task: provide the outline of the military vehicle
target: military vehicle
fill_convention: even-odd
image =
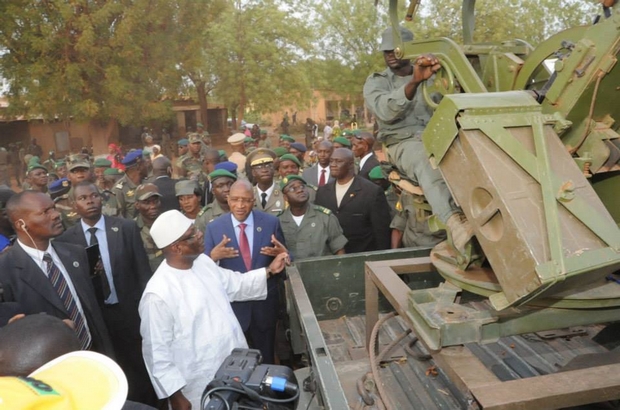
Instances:
[[[436,110],[422,137],[432,163],[440,169],[449,187],[473,227],[476,238],[463,254],[455,251],[448,240],[432,249],[406,249],[301,261],[289,269],[289,305],[294,351],[307,360],[308,367],[296,371],[306,382],[300,408],[330,408],[428,409],[437,408],[529,409],[565,408],[601,402],[610,408],[620,408],[620,332],[613,322],[620,319],[620,282],[614,273],[620,270],[620,140],[618,133],[620,74],[617,59],[620,46],[620,7],[607,0],[603,1],[603,13],[594,24],[562,31],[536,47],[517,39],[495,44],[473,44],[474,0],[463,0],[463,45],[446,38],[398,42],[397,55],[412,59],[429,52],[440,58],[442,68],[424,87],[424,97]],[[390,17],[394,33],[398,33],[398,0],[390,0]],[[419,1],[412,0],[407,13],[413,17]],[[443,95],[438,104],[432,95]]]

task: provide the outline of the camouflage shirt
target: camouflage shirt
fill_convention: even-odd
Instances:
[[[129,177],[125,175],[117,182],[112,191],[115,194],[119,209],[118,216],[132,219],[136,216],[135,205],[136,198],[135,197],[135,193],[137,185],[133,183]]]
[[[140,235],[147,255],[149,260],[149,264],[152,272],[154,273],[164,259],[164,255],[162,250],[158,249],[153,240],[150,234],[150,227],[146,226],[146,225],[141,215],[138,215],[135,219],[137,225],[140,230]]]

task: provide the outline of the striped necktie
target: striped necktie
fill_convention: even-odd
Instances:
[[[54,289],[57,293],[66,309],[70,319],[75,323],[75,331],[81,344],[82,349],[87,350],[90,346],[92,341],[90,333],[86,325],[84,317],[78,308],[77,304],[70,290],[66,280],[60,270],[53,261],[52,257],[49,253],[45,253],[43,259],[47,266],[47,275]]]

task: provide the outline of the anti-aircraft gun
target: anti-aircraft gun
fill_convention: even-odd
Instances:
[[[360,350],[364,345],[357,326],[364,326],[372,371],[353,385],[369,409],[376,399],[368,385],[375,385],[387,408],[454,408],[531,409],[556,408],[620,399],[620,354],[612,355],[592,339],[606,324],[620,320],[620,286],[614,273],[620,270],[620,151],[618,91],[620,87],[620,68],[616,62],[620,48],[620,6],[604,0],[603,14],[595,24],[567,29],[535,47],[522,40],[477,44],[473,42],[475,0],[462,0],[463,45],[446,38],[400,42],[398,0],[390,0],[390,18],[397,44],[396,57],[413,59],[429,52],[439,58],[442,67],[421,91],[435,111],[422,137],[431,162],[439,168],[455,198],[475,230],[475,239],[465,253],[458,253],[445,241],[431,250],[418,249],[378,252],[297,262],[289,272],[293,306],[298,312],[291,320],[300,322],[300,338],[318,385],[317,394],[323,407],[338,409],[352,406],[351,375],[370,370]],[[379,355],[373,354],[381,335],[396,334],[397,324],[388,324],[378,313],[386,308],[400,314],[399,322],[416,336],[405,350],[411,362],[407,366],[384,362],[383,371],[378,365],[406,335],[397,336]],[[407,15],[413,19],[419,0],[412,0]],[[432,364],[421,368],[415,364],[426,358]],[[583,335],[583,345],[571,338],[576,334]],[[581,352],[594,353],[577,363]],[[359,305],[364,306],[365,321],[361,322]],[[362,266],[366,285],[360,289]],[[398,275],[407,275],[408,285]],[[443,95],[438,104],[435,94]]]

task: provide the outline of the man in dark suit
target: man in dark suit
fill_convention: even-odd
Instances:
[[[334,181],[334,179],[330,172],[329,165],[330,158],[333,152],[333,146],[331,142],[327,140],[323,140],[318,143],[316,151],[318,162],[317,164],[304,170],[302,176],[307,183],[307,184],[319,187]]]
[[[164,157],[159,157],[152,161],[153,174],[151,182],[158,187],[158,190],[161,196],[160,200],[161,202],[161,213],[173,209],[180,210],[179,203],[175,193],[175,185],[178,180],[171,178],[172,172],[172,164],[168,158]]]
[[[205,234],[205,254],[210,256],[214,261],[218,261],[221,267],[232,270],[242,272],[269,266],[275,257],[282,252],[286,252],[284,245],[284,237],[278,219],[274,216],[253,209],[255,200],[252,186],[248,181],[239,180],[231,186],[228,201],[231,212],[223,215],[211,222]],[[261,351],[264,363],[274,363],[275,334],[279,301],[278,282],[280,275],[268,278],[268,295],[265,301],[233,302],[232,307],[250,344]]]
[[[365,252],[390,248],[390,222],[389,207],[382,189],[378,186],[354,174],[354,162],[352,150],[344,148],[338,148],[333,153],[330,162],[330,170],[336,181],[319,188],[316,197],[315,204],[328,208],[335,214],[339,221],[348,242],[345,246],[345,253]]]
[[[95,296],[93,285],[88,276],[89,270],[88,259],[83,247],[57,242],[52,244],[50,240],[63,232],[61,217],[50,197],[45,194],[32,191],[25,191],[11,197],[6,207],[9,218],[15,229],[17,236],[16,244],[0,256],[0,282],[3,288],[4,302],[16,302],[19,306],[20,313],[27,314],[45,313],[63,319],[69,319],[73,321],[83,349],[90,349],[107,355],[114,358],[114,352],[110,338]]]
[[[369,174],[374,167],[381,165],[375,154],[373,149],[375,142],[375,140],[371,132],[362,131],[354,134],[352,141],[352,150],[356,158],[359,158],[359,171],[357,175],[370,181]]]
[[[98,296],[104,319],[109,331],[116,353],[117,361],[127,376],[129,385],[128,399],[154,405],[155,397],[142,357],[141,349],[140,324],[138,305],[144,289],[151,276],[148,258],[145,251],[136,222],[132,220],[102,215],[102,198],[96,186],[85,180],[74,187],[72,192],[74,207],[82,220],[56,239],[57,242],[65,242],[78,245],[84,248],[98,243],[100,255],[100,274],[94,283],[101,286]]]

